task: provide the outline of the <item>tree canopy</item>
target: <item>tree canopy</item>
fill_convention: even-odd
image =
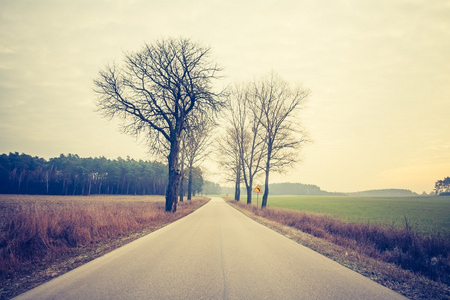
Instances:
[[[435,186],[435,191],[437,195],[450,195],[450,177],[447,177],[442,180],[440,180],[436,181]]]
[[[151,152],[167,154],[168,164],[168,184],[166,194],[166,211],[176,212],[177,198],[181,176],[179,158],[182,134],[185,130],[195,130],[189,127],[193,119],[201,115],[210,117],[221,108],[222,104],[219,93],[213,91],[213,81],[218,78],[219,68],[210,58],[210,48],[204,47],[187,39],[163,39],[151,44],[147,44],[139,51],[125,54],[125,61],[122,67],[116,65],[108,66],[99,72],[99,76],[94,82],[98,96],[97,106],[104,116],[111,118],[117,117],[123,121],[123,128],[125,132],[136,134],[142,134],[149,139]]]

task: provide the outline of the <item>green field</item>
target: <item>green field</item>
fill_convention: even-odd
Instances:
[[[388,225],[392,225],[398,227],[405,227],[405,216],[412,229],[425,234],[435,233],[450,234],[450,197],[420,197],[380,198],[337,196],[269,196],[268,205],[270,207],[286,208],[327,214],[338,219],[349,222]]]

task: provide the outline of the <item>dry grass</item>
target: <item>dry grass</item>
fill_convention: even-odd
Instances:
[[[422,236],[412,231],[406,220],[404,229],[348,223],[337,220],[325,215],[281,209],[267,208],[263,210],[257,210],[255,206],[251,206],[230,200],[229,202],[246,214],[260,222],[317,251],[370,278],[412,299],[450,299],[449,277],[450,273],[450,239],[440,236]]]
[[[0,195],[0,277],[1,283],[0,298],[8,298],[31,287],[43,279],[48,279],[101,255],[123,244],[166,225],[190,213],[207,202],[208,198],[198,198],[189,203],[185,202],[180,204],[176,214],[164,212],[164,197],[136,196],[103,196],[83,197]],[[43,272],[44,276],[34,276]]]

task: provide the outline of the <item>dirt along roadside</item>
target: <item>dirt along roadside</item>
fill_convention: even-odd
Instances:
[[[196,197],[191,201],[180,202],[176,213],[165,213],[164,208],[164,196],[44,196],[20,195],[0,195],[0,299],[9,299],[71,270],[126,244],[165,226],[191,213],[209,201],[208,197]]]
[[[259,210],[253,205],[247,205],[242,202],[237,202],[229,198],[225,198],[230,205],[256,221],[317,252],[369,278],[374,281],[411,299],[450,299],[450,287],[442,282],[435,281],[416,273],[403,269],[397,265],[388,263],[374,257],[369,256],[356,249],[359,247],[345,247],[304,232],[291,226],[283,225],[280,220],[273,220],[264,216],[265,214]],[[276,211],[282,211],[284,210],[270,208],[265,209]]]

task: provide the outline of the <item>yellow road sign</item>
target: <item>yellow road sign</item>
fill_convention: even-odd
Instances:
[[[253,192],[258,193],[262,193],[262,190],[260,186],[258,184],[253,191]]]

